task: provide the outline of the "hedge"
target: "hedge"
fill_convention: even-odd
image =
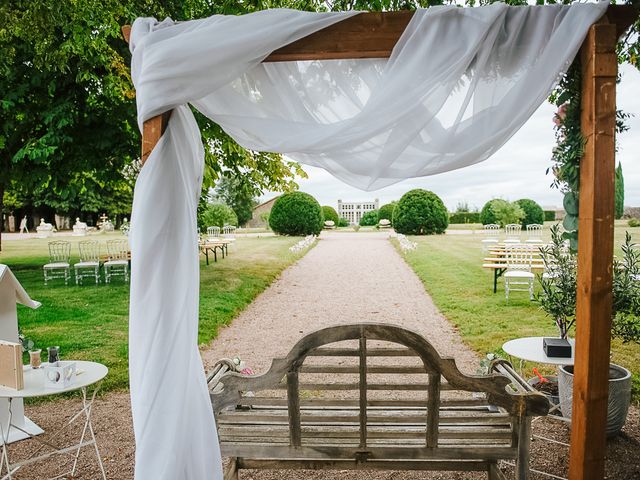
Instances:
[[[544,210],[544,220],[547,221],[555,221],[556,219],[556,211],[552,210]]]
[[[448,225],[449,217],[448,211],[440,198],[433,192],[420,189],[414,189],[404,194],[394,210],[393,216],[394,228],[398,233],[407,234],[425,234],[444,233]]]
[[[323,227],[323,216],[321,207],[315,198],[306,193],[300,192],[291,192],[281,195],[274,203],[269,218],[269,223],[272,230],[276,233],[284,235],[292,235],[299,236],[313,234],[318,235]]]
[[[455,212],[450,214],[449,219],[449,224],[463,224],[476,223],[480,223],[480,212]]]

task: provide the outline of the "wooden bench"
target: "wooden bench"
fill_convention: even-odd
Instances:
[[[221,362],[208,380],[223,457],[231,457],[224,479],[237,479],[238,469],[337,469],[486,471],[490,479],[505,479],[497,464],[499,460],[515,460],[517,480],[527,479],[531,416],[547,415],[549,404],[545,397],[535,392],[511,369],[501,366],[503,373],[484,376],[466,376],[458,370],[453,359],[440,357],[431,344],[417,333],[388,324],[357,324],[326,328],[307,335],[296,344],[285,358],[274,359],[267,374],[247,376],[234,372],[230,361]]]

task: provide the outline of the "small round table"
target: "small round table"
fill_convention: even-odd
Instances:
[[[8,399],[8,421],[6,425],[0,425],[0,435],[2,439],[2,450],[0,458],[0,480],[11,479],[13,474],[20,468],[56,454],[65,454],[75,457],[72,469],[70,473],[72,477],[75,475],[80,449],[93,444],[103,480],[107,480],[98,448],[91,420],[92,406],[103,379],[108,373],[108,368],[100,363],[84,361],[73,361],[76,366],[76,374],[73,382],[67,388],[52,388],[48,386],[45,377],[45,362],[39,369],[33,369],[28,365],[24,367],[24,388],[20,390],[0,386],[0,398]],[[83,408],[66,423],[60,430],[64,429],[84,415],[84,426],[78,444],[71,447],[59,448],[30,434],[18,426],[12,423],[12,400],[19,398],[30,398],[60,394],[77,390],[82,392]],[[14,464],[9,464],[8,451],[8,437],[10,428],[18,429],[44,446],[55,449],[54,451],[38,456],[34,456]],[[87,387],[96,384],[90,399],[87,395]],[[6,468],[6,474],[2,476],[3,468]],[[88,433],[90,440],[84,441]],[[36,454],[42,449],[37,449]]]
[[[556,365],[573,365],[575,353],[575,339],[569,339],[572,349],[572,354],[570,358],[554,357],[548,357],[545,353],[543,347],[543,337],[525,337],[508,341],[502,345],[502,349],[509,355],[520,359],[524,361],[529,361],[537,363]]]
[[[547,364],[561,366],[573,365],[575,354],[575,339],[568,339],[572,349],[571,358],[555,357],[548,357],[544,351],[543,346],[543,337],[525,337],[508,341],[502,345],[502,349],[510,356],[520,359],[520,372],[522,375],[522,365],[524,361],[529,361],[535,363]],[[548,413],[557,415],[560,411],[561,405],[557,404],[550,409]],[[563,417],[557,416],[556,418],[569,421]],[[537,437],[545,440],[549,440],[543,437]],[[556,442],[567,445],[561,442]]]

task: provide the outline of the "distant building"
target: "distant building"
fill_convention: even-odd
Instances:
[[[379,199],[376,199],[372,202],[343,202],[339,198],[338,203],[338,214],[340,218],[344,218],[351,224],[359,224],[360,220],[364,214],[369,211],[376,210],[379,208]]]
[[[280,196],[277,196],[266,201],[257,206],[253,209],[252,218],[246,223],[245,228],[264,228],[269,226],[267,224],[268,220],[268,216],[272,208],[275,201]]]

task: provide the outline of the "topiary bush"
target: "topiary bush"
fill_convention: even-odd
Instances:
[[[329,206],[322,206],[322,210],[324,221],[333,221],[334,225],[338,226],[340,219],[336,211],[333,207]]]
[[[275,201],[269,216],[269,225],[274,232],[283,235],[301,236],[313,234],[318,235],[322,229],[324,220],[321,207],[315,198],[306,193],[300,192],[290,192],[282,195]]]
[[[378,211],[378,218],[379,220],[386,219],[390,221],[393,225],[393,212],[397,204],[397,200],[388,204],[383,205]]]
[[[514,202],[523,210],[525,215],[521,222],[524,229],[527,225],[534,224],[543,224],[545,219],[544,211],[540,205],[534,201],[530,199],[521,199]]]
[[[398,203],[393,213],[394,228],[398,233],[419,235],[444,233],[448,225],[448,219],[449,215],[447,209],[442,201],[435,193],[421,189],[414,189],[404,194]]]
[[[498,223],[493,209],[493,205],[505,201],[501,199],[493,199],[485,203],[480,213],[480,222],[484,225],[490,224],[494,224]]]
[[[378,216],[378,210],[374,210],[366,212],[365,212],[361,218],[359,224],[361,226],[374,226],[378,224],[379,217]]]

